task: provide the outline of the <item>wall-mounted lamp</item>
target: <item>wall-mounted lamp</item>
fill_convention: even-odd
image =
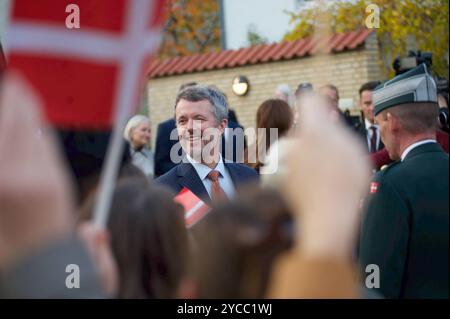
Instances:
[[[232,86],[232,89],[235,94],[239,96],[244,96],[249,92],[250,86],[248,79],[244,76],[238,76],[234,78]]]

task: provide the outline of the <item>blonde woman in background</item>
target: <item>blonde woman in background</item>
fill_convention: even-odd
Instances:
[[[150,178],[153,178],[154,174],[154,155],[148,146],[151,136],[151,127],[149,118],[143,115],[134,115],[128,122],[124,131],[124,138],[130,143],[130,152],[132,159],[132,163],[137,167],[142,170],[145,175]]]

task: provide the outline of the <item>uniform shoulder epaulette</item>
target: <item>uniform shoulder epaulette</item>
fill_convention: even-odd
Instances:
[[[384,176],[394,167],[398,165],[402,161],[396,161],[389,164],[390,165],[385,165],[381,167],[380,171],[377,172],[378,177],[380,177]]]

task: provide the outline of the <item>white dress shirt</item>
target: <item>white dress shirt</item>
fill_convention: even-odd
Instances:
[[[406,148],[403,152],[401,156],[401,161],[403,161],[410,151],[419,146],[424,144],[431,143],[436,143],[436,140],[430,139],[426,139],[412,144]]]
[[[215,168],[213,169],[203,164],[198,162],[193,159],[188,155],[186,155],[188,161],[191,163],[200,179],[202,182],[211,199],[211,191],[212,183],[207,176],[213,170],[219,171],[219,183],[221,187],[226,194],[229,199],[234,198],[235,194],[235,188],[233,182],[229,173],[224,164],[221,154],[219,154],[219,161]]]

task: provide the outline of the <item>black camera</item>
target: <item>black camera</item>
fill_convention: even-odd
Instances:
[[[406,72],[414,68],[419,65],[424,63],[430,71],[432,63],[432,52],[410,51],[409,52],[407,57],[398,57],[394,60],[393,65],[393,69],[395,70],[395,74],[398,75]],[[447,107],[440,107],[439,118],[440,125],[442,130],[449,132],[449,114],[448,110],[449,88],[449,84],[448,79],[442,77],[434,76],[435,81],[437,90],[437,94],[442,96],[445,100]]]
[[[444,108],[440,108],[439,115],[439,122],[442,130],[448,133],[449,133],[449,112],[448,107],[442,107]]]
[[[431,70],[432,62],[432,52],[423,52],[419,51],[415,52],[410,50],[407,57],[397,57],[394,61],[392,66],[395,71],[396,76],[400,74],[404,73],[412,69],[421,64],[425,64],[429,70]],[[437,94],[441,94],[445,97],[448,105],[449,84],[448,79],[444,78],[445,77],[434,76],[437,88]]]
[[[432,64],[432,53],[428,52],[423,52],[419,51],[415,52],[410,50],[407,57],[398,57],[394,60],[393,65],[393,69],[395,70],[395,74],[398,75],[406,72],[412,69],[421,64],[425,63],[428,69],[430,69]]]

